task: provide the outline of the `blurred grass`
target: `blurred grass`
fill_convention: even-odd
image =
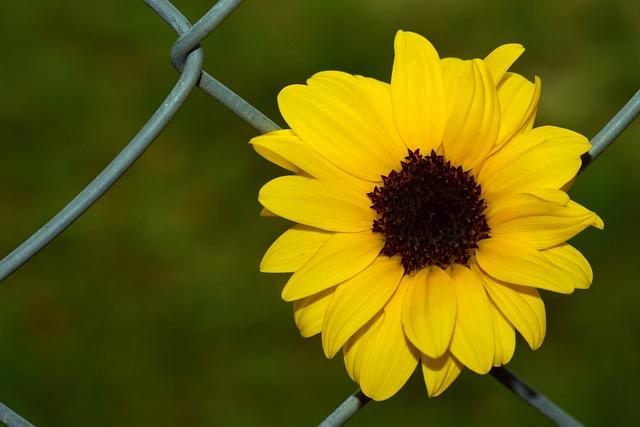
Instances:
[[[98,426],[311,425],[318,422],[354,389],[340,360],[325,361],[318,339],[300,339],[291,318],[291,307],[278,298],[285,275],[261,275],[256,271],[262,252],[287,225],[284,221],[258,217],[257,192],[261,184],[281,172],[251,151],[246,141],[256,134],[250,127],[200,92],[195,92],[171,124],[120,183],[56,241],[2,285],[0,303],[0,400],[40,426]],[[528,49],[514,69],[528,76],[541,75],[544,88],[538,122],[565,126],[592,136],[638,87],[640,64],[640,13],[635,0],[597,1],[417,1],[349,0],[307,1],[276,0],[268,2],[248,1],[204,44],[206,69],[281,123],[274,98],[280,88],[324,69],[337,69],[389,80],[394,32],[400,28],[419,32],[430,38],[443,56],[482,57],[501,42],[522,42]],[[51,216],[96,175],[149,117],[177,78],[168,61],[168,50],[176,36],[140,0],[87,3],[83,1],[0,2],[0,36],[6,47],[0,63],[0,135],[2,150],[0,173],[0,252],[7,253]],[[511,368],[588,425],[625,425],[635,418],[640,312],[640,272],[636,269],[640,175],[640,127],[636,123],[581,177],[573,190],[574,198],[598,212],[606,222],[605,232],[587,231],[574,242],[590,259],[596,275],[592,289],[569,296],[544,294],[549,311],[546,344],[534,354],[521,339]],[[381,404],[371,404],[351,421],[354,426],[413,425],[548,425],[545,420],[489,378],[465,373],[442,398],[428,400],[418,375],[396,396]],[[210,0],[178,1],[174,3],[194,21],[211,6]]]

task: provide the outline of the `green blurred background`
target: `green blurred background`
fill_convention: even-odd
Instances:
[[[257,193],[260,185],[282,172],[253,152],[247,143],[256,131],[199,91],[195,91],[171,124],[125,177],[70,229],[0,286],[0,400],[40,426],[295,426],[316,424],[354,389],[340,358],[325,360],[318,338],[302,340],[293,324],[291,306],[278,298],[286,276],[258,274],[257,266],[264,250],[287,225],[283,220],[258,217]],[[442,56],[481,57],[503,42],[522,42],[528,50],[514,68],[528,77],[542,76],[543,94],[537,123],[561,125],[592,136],[640,85],[640,9],[635,0],[512,1],[255,0],[246,2],[204,44],[206,69],[281,124],[275,99],[279,89],[321,70],[336,69],[390,80],[394,32],[401,28],[422,33],[436,45]],[[6,1],[0,2],[0,36],[4,47],[0,62],[0,253],[7,253],[56,212],[96,175],[138,130],[178,78],[167,58],[175,34],[141,1]],[[545,293],[548,310],[548,334],[542,349],[532,353],[521,339],[510,368],[588,425],[626,425],[636,418],[640,333],[637,193],[640,188],[640,125],[634,124],[579,180],[572,191],[574,198],[601,214],[607,226],[604,232],[588,230],[574,241],[591,261],[596,275],[592,289],[567,296]],[[443,397],[428,400],[420,375],[415,375],[401,392],[386,402],[371,404],[350,422],[355,426],[407,425],[542,426],[550,424],[491,378],[465,372]],[[211,7],[211,0],[182,0],[175,3],[193,21]]]

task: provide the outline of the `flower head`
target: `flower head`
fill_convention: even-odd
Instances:
[[[290,128],[253,138],[252,144],[260,155],[294,173],[270,181],[260,190],[259,199],[267,211],[297,223],[277,239],[267,251],[261,265],[261,271],[293,273],[282,291],[283,300],[293,301],[295,321],[304,337],[321,333],[324,352],[330,358],[342,350],[347,371],[367,395],[379,401],[396,394],[420,363],[430,397],[441,394],[465,367],[480,374],[509,361],[514,353],[516,329],[533,349],[540,347],[546,331],[545,307],[536,288],[565,293],[591,285],[592,272],[587,260],[566,241],[588,226],[604,227],[599,216],[571,200],[564,190],[580,169],[580,156],[590,148],[589,140],[576,132],[552,126],[533,127],[540,93],[540,83],[506,71],[525,49],[516,44],[502,45],[483,59],[440,58],[432,45],[418,34],[401,31],[397,33],[391,84],[335,71],[317,73],[304,84],[284,87],[278,98],[280,109]]]

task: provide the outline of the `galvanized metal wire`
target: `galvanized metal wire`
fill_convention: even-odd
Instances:
[[[29,422],[16,413],[5,405],[0,402],[0,422],[9,427],[34,427],[34,425]]]
[[[548,398],[524,382],[509,370],[504,367],[492,368],[490,374],[497,380],[511,391],[546,417],[560,427],[584,427],[581,423],[574,418]]]
[[[189,22],[169,1],[157,0],[145,0],[146,4],[159,14],[183,38],[179,38],[172,50],[172,61],[181,74],[178,81],[163,103],[139,132],[130,142],[98,176],[54,217],[0,262],[0,282],[29,260],[60,234],[102,196],[129,168],[150,145],[166,126],[186,100],[193,88],[197,85],[259,131],[264,132],[278,129],[277,125],[245,100],[208,74],[202,71],[203,50],[197,45],[240,4],[243,0],[220,0],[193,28]],[[196,32],[191,36],[191,28]]]
[[[629,100],[614,116],[591,140],[592,146],[588,153],[582,157],[582,163],[581,172],[594,160],[607,149],[618,136],[637,118],[640,113],[640,90],[638,90]]]
[[[148,121],[103,171],[47,223],[0,261],[0,281],[5,279],[45,247],[93,205],[132,165],[159,135],[181,107],[196,86],[214,98],[261,133],[277,130],[279,126],[248,102],[202,69],[204,53],[200,43],[241,4],[244,0],[219,0],[193,27],[182,13],[167,0],[145,0],[146,4],[154,10],[179,36],[170,52],[172,64],[181,73],[178,81],[163,102]],[[505,368],[495,368],[491,373],[502,384],[557,425],[569,427],[581,426],[578,422],[550,400],[533,389]],[[592,148],[583,158],[583,169],[599,156],[640,113],[640,90],[630,100],[592,140]],[[323,427],[342,426],[371,399],[358,390],[350,396],[319,425]],[[33,425],[0,402],[0,421],[9,427],[28,427]]]
[[[319,427],[329,427],[340,426],[344,424],[364,406],[368,403],[371,399],[365,395],[359,388],[342,403],[323,421],[319,425]]]

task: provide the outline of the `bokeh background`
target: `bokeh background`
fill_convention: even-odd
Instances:
[[[286,221],[258,217],[258,187],[282,172],[256,155],[247,143],[256,131],[199,91],[195,91],[164,133],[112,190],[57,240],[2,284],[0,291],[0,400],[40,426],[314,426],[354,389],[340,358],[325,360],[317,338],[302,340],[293,324],[290,306],[278,297],[286,275],[260,275],[256,268],[265,249],[287,226]],[[279,89],[321,70],[336,69],[390,80],[395,30],[406,29],[426,34],[444,56],[481,57],[503,42],[522,42],[528,49],[514,69],[530,77],[541,75],[544,89],[537,123],[561,125],[592,137],[640,86],[640,13],[636,0],[566,1],[275,0],[246,2],[205,43],[205,68],[281,124],[275,99]],[[141,1],[122,0],[102,2],[40,0],[36,2],[0,1],[0,37],[4,47],[0,62],[0,253],[6,254],[64,205],[110,161],[157,107],[177,78],[167,56],[175,34]],[[569,296],[544,293],[548,309],[548,333],[542,349],[532,353],[521,339],[510,368],[588,425],[626,425],[636,418],[640,327],[639,249],[640,125],[635,123],[581,176],[572,191],[573,197],[599,213],[607,223],[604,233],[589,229],[573,242],[591,261],[596,276],[592,288]],[[543,426],[549,423],[492,379],[465,372],[443,397],[428,400],[420,375],[415,375],[401,392],[386,402],[370,404],[350,422],[355,426],[417,425]],[[193,21],[211,7],[213,0],[183,0],[174,2]]]

